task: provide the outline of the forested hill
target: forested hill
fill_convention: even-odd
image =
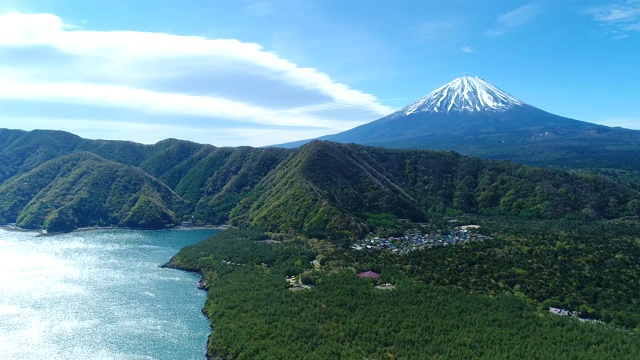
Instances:
[[[31,228],[43,227],[53,231],[68,231],[80,226],[95,225],[111,225],[115,224],[143,228],[160,228],[173,225],[176,221],[176,213],[187,213],[189,205],[174,192],[164,184],[140,169],[111,161],[87,152],[76,152],[47,162],[26,173],[13,178],[0,186],[0,220],[16,220],[22,227]]]
[[[470,213],[489,215],[508,215],[547,219],[586,219],[609,218],[640,214],[640,192],[600,176],[571,173],[504,162],[465,157],[456,153],[419,150],[398,150],[369,147],[358,145],[316,141],[302,147],[261,181],[253,192],[231,211],[231,218],[234,223],[272,231],[285,231],[291,228],[312,236],[327,237],[366,232],[379,221],[402,219],[422,221],[432,216],[449,216]]]
[[[187,220],[215,224],[225,222],[229,212],[264,176],[293,151],[284,149],[222,148],[169,138],[153,145],[146,145],[123,141],[88,140],[66,132],[41,130],[29,131],[0,129],[0,223],[14,223],[23,228],[44,228],[50,230],[67,230],[84,226],[111,225],[144,228],[162,228]]]
[[[230,220],[233,224],[261,229],[299,232],[316,237],[340,237],[366,232],[374,227],[401,219],[424,221],[430,217],[465,213],[494,214],[550,219],[568,218],[577,219],[614,218],[640,214],[640,192],[602,176],[585,174],[581,175],[502,162],[476,159],[450,152],[395,150],[315,141],[296,150],[268,148],[220,148],[171,138],[150,146],[120,141],[88,140],[60,131],[24,131],[0,129],[0,222],[17,222],[20,227],[66,230],[84,226],[113,225],[148,228],[160,228],[184,221],[217,224]]]

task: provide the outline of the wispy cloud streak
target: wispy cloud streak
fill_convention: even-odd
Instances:
[[[286,132],[287,127],[295,128],[297,134],[305,127],[313,131],[338,132],[389,113],[393,110],[379,103],[375,97],[335,81],[328,75],[314,68],[302,67],[256,44],[235,40],[132,31],[92,31],[67,25],[56,15],[8,13],[0,16],[0,102],[22,102],[30,108],[29,116],[33,119],[33,109],[40,104],[63,104],[69,108],[77,107],[85,112],[74,120],[84,119],[86,128],[97,122],[91,119],[92,113],[113,113],[114,121],[136,123],[136,114],[174,116],[174,129],[193,126],[194,121],[182,121],[191,117],[199,118],[198,131],[184,129],[185,133],[201,134],[203,129],[221,130],[230,123],[236,123],[235,129],[252,129],[245,134],[251,135],[257,130],[278,127],[280,136]],[[0,128],[9,118],[15,125],[24,115],[15,109],[10,114],[0,106]],[[266,145],[264,136],[257,140],[247,137],[246,141],[227,145]],[[40,115],[58,121],[60,129],[72,122],[53,113]],[[136,140],[133,133],[127,140]]]
[[[626,0],[626,1],[611,3],[604,5],[593,7],[584,11],[596,21],[604,25],[609,33],[618,38],[627,37],[631,33],[640,33],[640,0]]]
[[[542,6],[538,3],[530,3],[508,12],[500,15],[497,19],[493,27],[492,27],[485,33],[490,37],[498,37],[506,33],[531,21],[542,12]]]

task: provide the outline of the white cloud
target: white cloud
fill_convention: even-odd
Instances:
[[[300,111],[296,108],[277,111],[220,98],[151,91],[123,86],[74,83],[36,84],[28,84],[16,82],[6,82],[0,81],[0,98],[14,100],[48,101],[109,107],[120,107],[152,113],[178,115],[196,115],[233,120],[240,122],[271,125],[292,126],[322,126],[329,127],[333,124],[332,120],[314,116],[312,111]],[[325,107],[340,106],[338,103],[325,104]]]
[[[383,116],[394,110],[379,103],[375,96],[352,89],[316,69],[301,67],[256,44],[230,39],[212,39],[201,37],[130,31],[90,31],[67,25],[54,14],[0,14],[0,95],[0,101],[21,101],[31,105],[54,103],[85,109],[118,109],[147,115],[153,114],[195,117],[201,120],[198,126],[174,124],[189,134],[189,126],[201,133],[203,128],[219,131],[218,124],[221,119],[229,128],[229,123],[237,123],[241,128],[275,132],[268,127],[278,126],[278,134],[286,134],[288,126],[298,132],[306,127],[315,132],[333,133]],[[0,109],[0,117],[14,121],[27,116],[14,109],[11,114]],[[93,123],[90,112],[85,114],[85,128]],[[42,114],[42,118],[56,118],[56,114]],[[130,117],[130,127],[135,128],[135,117]],[[244,143],[255,146],[255,138]],[[124,130],[124,119],[117,119]]]
[[[531,21],[541,13],[542,9],[541,5],[538,3],[530,3],[511,11],[500,15],[497,19],[493,27],[486,32],[487,36],[492,37],[497,37],[502,35],[511,30],[521,26]]]
[[[463,52],[471,54],[477,53],[476,52],[472,46],[464,46],[459,49]]]
[[[628,33],[636,33],[640,32],[640,0],[626,0],[590,8],[584,12],[591,16],[594,20],[603,24],[612,35],[616,38],[624,38],[628,37]]]

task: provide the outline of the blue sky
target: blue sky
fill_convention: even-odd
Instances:
[[[477,75],[529,104],[566,117],[609,125],[640,129],[640,0],[540,0],[536,1],[472,0],[346,0],[282,0],[278,1],[212,0],[1,0],[0,5],[0,127],[31,130],[37,128],[66,130],[87,138],[117,139],[151,143],[171,137],[219,146],[266,145],[332,134],[380,118],[462,75]]]

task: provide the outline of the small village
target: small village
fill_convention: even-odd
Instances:
[[[447,232],[440,230],[432,234],[423,234],[418,231],[407,231],[404,236],[396,237],[383,237],[373,236],[358,240],[351,246],[352,249],[359,250],[370,249],[385,250],[400,255],[408,252],[425,248],[430,248],[442,246],[448,246],[473,241],[482,241],[490,237],[477,233],[479,226],[475,225],[468,225],[455,228],[454,230]]]

